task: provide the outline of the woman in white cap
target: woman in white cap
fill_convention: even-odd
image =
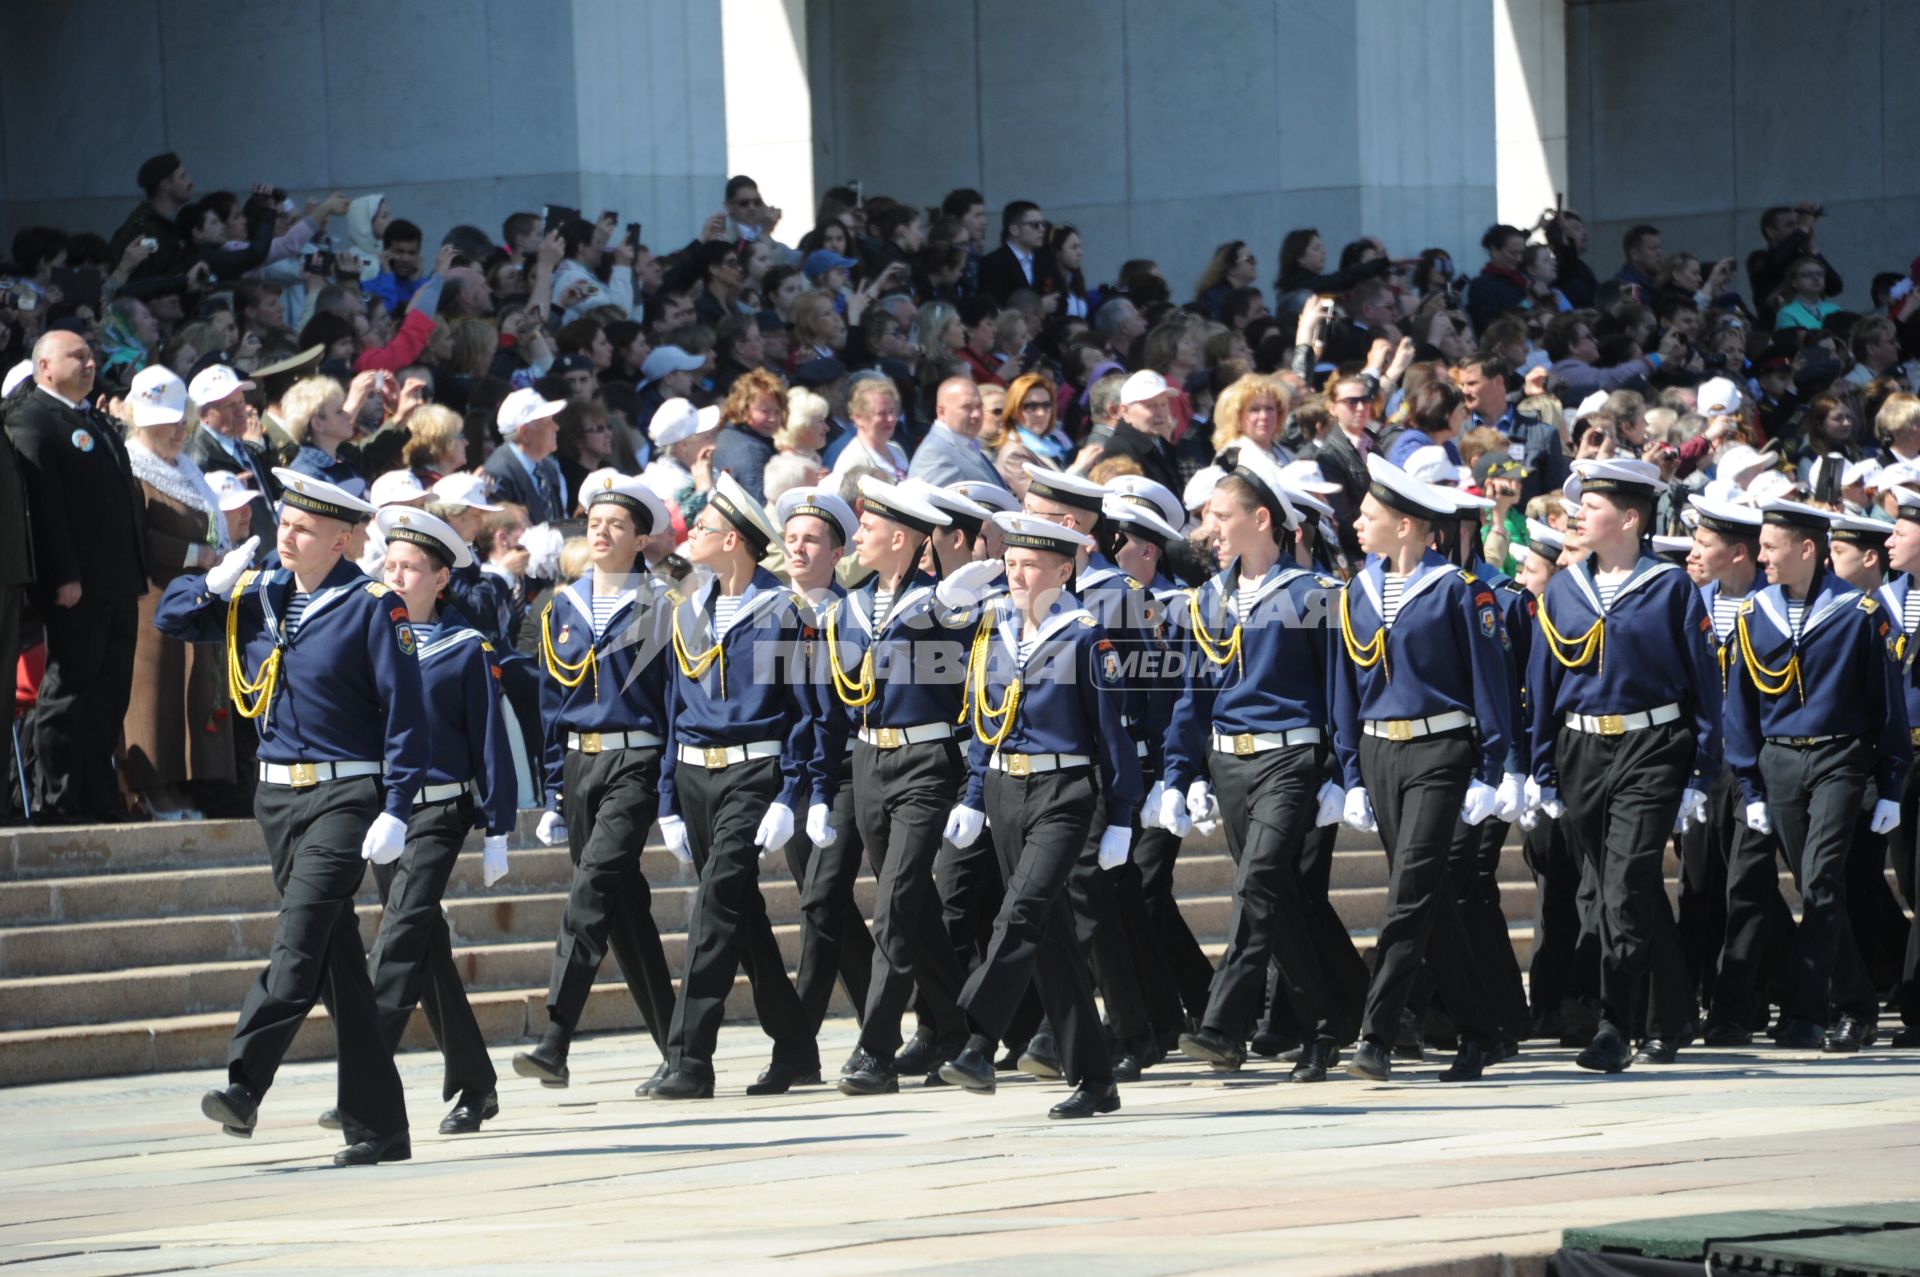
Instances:
[[[155,366],[136,373],[128,398],[132,427],[127,436],[127,454],[143,505],[147,571],[152,587],[140,600],[130,699],[124,725],[126,744],[125,780],[157,818],[199,818],[202,801],[233,801],[236,764],[233,722],[224,676],[223,654],[215,643],[189,644],[162,634],[152,626],[162,589],[177,577],[210,569],[233,547],[220,501],[197,465],[182,452],[188,435],[185,386],[166,368]]]

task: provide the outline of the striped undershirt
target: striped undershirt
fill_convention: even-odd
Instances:
[[[1715,594],[1712,615],[1712,622],[1718,638],[1724,643],[1733,633],[1739,611],[1746,601],[1745,596],[1733,596],[1722,591]]]
[[[1806,601],[1789,598],[1786,600],[1787,616],[1791,632],[1796,642],[1800,637],[1806,609]]]
[[[891,609],[895,595],[895,591],[888,588],[876,588],[873,615],[873,624],[876,629],[883,625]]]
[[[433,641],[440,624],[436,621],[426,621],[424,622],[411,622],[410,627],[414,637],[417,651],[421,650]]]
[[[311,599],[311,593],[295,591],[290,599],[285,619],[284,630],[289,639],[295,637]]]
[[[1249,617],[1255,605],[1255,598],[1260,583],[1256,581],[1251,585],[1247,585],[1247,578],[1242,577],[1238,588],[1233,595],[1231,603],[1233,614],[1238,618],[1243,620]]]
[[[1623,582],[1618,579],[1610,581],[1604,581],[1596,578],[1595,584],[1603,612],[1609,612]]]
[[[1040,631],[1037,627],[1031,627],[1024,631],[1016,646],[1016,653],[1019,664],[1023,667],[1037,649]]]
[[[715,601],[714,630],[716,638],[724,637],[731,627],[740,605],[741,597],[721,594]]]
[[[1902,624],[1906,634],[1911,636],[1920,630],[1920,584],[1910,584],[1902,609]]]
[[[1406,578],[1405,574],[1383,572],[1382,617],[1384,625],[1390,626],[1395,622],[1400,609]]]

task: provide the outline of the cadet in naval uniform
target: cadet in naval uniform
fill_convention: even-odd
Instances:
[[[1376,946],[1377,964],[1349,1074],[1378,1082],[1390,1077],[1389,1051],[1423,959],[1430,958],[1437,989],[1460,1030],[1459,1053],[1441,1081],[1474,1081],[1498,1055],[1495,1019],[1471,962],[1459,960],[1464,949],[1448,865],[1457,821],[1477,825],[1492,815],[1508,821],[1519,813],[1521,777],[1504,773],[1512,731],[1510,694],[1497,602],[1491,591],[1428,547],[1433,525],[1458,514],[1449,491],[1417,480],[1375,455],[1368,462],[1370,486],[1354,525],[1372,562],[1346,585],[1338,606],[1344,661],[1338,664],[1332,702],[1336,748],[1344,775],[1344,819],[1356,828],[1380,831],[1390,866],[1389,900]],[[1427,941],[1437,927],[1442,943],[1430,948]]]
[[[1121,723],[1124,675],[1118,654],[1095,619],[1069,592],[1078,554],[1092,546],[1087,535],[1032,516],[999,513],[994,520],[1004,529],[1008,596],[991,604],[981,620],[969,659],[966,713],[972,732],[965,794],[947,819],[946,836],[959,846],[971,845],[988,822],[1009,886],[986,958],[969,978],[960,998],[973,1030],[964,1051],[940,1069],[942,1078],[976,1093],[995,1090],[992,1044],[1001,1038],[1030,981],[1034,982],[1058,1041],[1063,1072],[1076,1088],[1049,1116],[1080,1119],[1120,1108],[1112,1065],[1084,961],[1074,938],[1066,882],[1080,859],[1096,809],[1108,823],[1097,838],[1099,865],[1107,869],[1125,860],[1142,794],[1137,756]]]
[[[385,585],[369,581],[344,555],[357,525],[374,513],[366,503],[322,480],[284,469],[274,472],[285,488],[276,543],[282,569],[265,574],[247,570],[257,542],[242,544],[205,576],[182,576],[169,585],[156,613],[156,628],[186,642],[225,641],[235,711],[257,722],[260,744],[255,814],[264,831],[282,901],[269,963],[246,995],[229,1049],[228,1085],[203,1096],[202,1111],[234,1136],[251,1137],[260,1103],[297,1031],[328,984],[339,1051],[337,1105],[349,1146],[335,1155],[336,1164],[359,1165],[411,1157],[404,1098],[369,976],[353,903],[369,862],[388,863],[400,857],[417,792],[425,782],[432,753],[419,663],[406,609]]]
[[[1661,483],[1657,466],[1637,460],[1576,461],[1584,561],[1554,577],[1539,604],[1540,636],[1528,663],[1535,805],[1558,820],[1600,885],[1601,1024],[1576,1063],[1593,1071],[1620,1072],[1635,1061],[1671,1063],[1692,1012],[1676,928],[1663,884],[1666,843],[1679,826],[1706,820],[1708,792],[1720,765],[1722,699],[1708,616],[1687,573],[1644,552],[1643,541]],[[1639,1055],[1631,1045],[1647,983],[1644,1037]]]
[[[1920,680],[1916,679],[1916,654],[1920,654],[1920,589],[1915,589],[1916,574],[1920,574],[1920,491],[1899,487],[1891,490],[1897,513],[1887,545],[1889,566],[1899,574],[1882,587],[1879,597],[1899,635],[1892,655],[1896,661],[1908,716],[1910,741],[1920,748]],[[1915,831],[1920,828],[1920,768],[1910,767],[1900,796],[1901,821],[1888,835],[1889,851],[1900,889],[1910,905],[1915,901]],[[1891,1038],[1891,1045],[1900,1048],[1920,1047],[1920,910],[1916,910],[1908,931],[1897,1000],[1903,1025]]]
[[[1793,942],[1787,1004],[1777,1041],[1782,1048],[1857,1052],[1877,1013],[1877,995],[1853,947],[1846,915],[1846,866],[1858,813],[1873,786],[1884,796],[1872,808],[1872,831],[1886,834],[1900,822],[1899,794],[1912,758],[1905,702],[1893,653],[1899,636],[1876,599],[1852,587],[1827,568],[1829,513],[1794,501],[1775,500],[1762,504],[1761,559],[1770,583],[1743,608],[1735,623],[1740,659],[1729,668],[1726,755],[1740,781],[1749,825],[1759,831],[1777,828],[1802,898],[1802,917]]]
[[[667,724],[666,691],[670,610],[669,583],[637,566],[643,540],[668,524],[665,506],[644,482],[600,471],[583,485],[578,501],[586,509],[590,570],[554,592],[539,619],[546,810],[538,820],[538,838],[547,845],[567,844],[574,870],[556,945],[547,1003],[549,1020],[541,1043],[513,1059],[515,1072],[557,1089],[569,1085],[569,1046],[609,943],[619,962],[627,987],[662,1057],[651,1082],[664,1075],[674,989],[640,861],[647,834],[661,808],[659,791]]]

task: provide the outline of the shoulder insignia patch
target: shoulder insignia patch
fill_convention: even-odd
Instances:
[[[1084,628],[1092,628],[1096,625],[1096,621],[1090,616],[1082,616],[1077,619],[1077,623]]]
[[[484,652],[492,652],[494,649],[489,641],[483,638],[481,641],[481,647]]]
[[[1315,574],[1314,579],[1319,587],[1329,589],[1336,589],[1340,587],[1341,583],[1337,578],[1323,574]]]
[[[1465,569],[1459,569],[1459,575],[1464,581],[1471,585],[1479,583],[1477,578],[1469,571]]]
[[[1750,614],[1754,609],[1755,604],[1751,598],[1742,602],[1738,610],[1737,615],[1743,615]]]
[[[1858,606],[1863,612],[1872,613],[1876,611],[1878,607],[1877,601],[1870,595],[1862,594],[1858,601]]]
[[[1130,575],[1127,575],[1123,578],[1128,588],[1136,590],[1145,589],[1143,583]]]
[[[368,593],[377,598],[381,597],[390,592],[390,588],[383,583],[379,582],[368,582],[365,587]]]

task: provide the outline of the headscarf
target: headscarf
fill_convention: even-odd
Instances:
[[[101,379],[118,381],[127,380],[147,366],[149,353],[136,336],[132,325],[119,308],[109,306],[99,330],[99,337],[102,357],[98,364]]]
[[[347,216],[349,235],[353,248],[363,259],[361,277],[363,281],[372,279],[381,272],[380,257],[382,246],[372,229],[372,222],[384,197],[381,192],[356,198],[350,203]]]

